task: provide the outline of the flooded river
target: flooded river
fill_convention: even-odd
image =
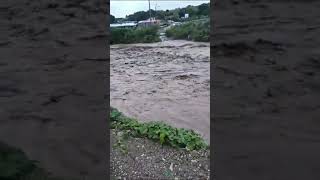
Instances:
[[[168,40],[163,42],[147,44],[115,45],[111,46],[111,81],[110,79],[111,106],[117,108],[125,114],[145,122],[154,120],[163,121],[176,127],[192,129],[199,133],[209,142],[210,136],[210,60],[209,56],[210,52],[210,47],[209,43],[200,43],[178,40]]]

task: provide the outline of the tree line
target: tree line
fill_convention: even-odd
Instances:
[[[190,5],[184,8],[179,8],[171,10],[160,10],[154,11],[156,10],[151,9],[151,15],[157,19],[164,20],[182,21],[185,14],[189,14],[189,19],[198,19],[204,17],[208,17],[210,12],[210,3],[203,3],[203,4],[196,6],[192,6]],[[110,23],[115,23],[123,21],[139,21],[148,19],[150,15],[148,11],[139,11],[132,14],[126,16],[126,18],[116,18],[115,16],[111,15],[110,16]]]

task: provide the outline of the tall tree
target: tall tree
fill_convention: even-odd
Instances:
[[[210,7],[209,3],[205,3],[198,6],[198,15],[209,15]]]
[[[114,16],[110,14],[110,23],[113,24],[111,23],[116,23],[116,19],[115,16]]]

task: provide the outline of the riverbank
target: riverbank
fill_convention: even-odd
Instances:
[[[111,169],[113,178],[134,178],[151,179],[155,178],[160,179],[208,179],[210,172],[209,168],[210,162],[210,148],[198,134],[191,130],[175,128],[162,122],[153,122],[143,123],[124,115],[116,109],[112,108],[110,113],[111,129],[110,138],[111,136]]]

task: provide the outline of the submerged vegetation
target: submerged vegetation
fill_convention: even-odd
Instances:
[[[210,23],[208,18],[207,20],[203,21],[193,21],[189,22],[176,26],[173,27],[166,30],[166,36],[175,39],[182,39],[196,41],[205,42],[209,42],[210,40]]]
[[[181,128],[175,128],[161,122],[156,122],[140,123],[135,119],[124,116],[123,114],[116,109],[112,108],[110,113],[111,125],[112,128],[121,130],[125,130],[125,132],[135,137],[145,137],[153,140],[158,141],[162,144],[165,144],[173,147],[180,148],[185,148],[188,150],[196,150],[205,149],[209,147],[200,135],[196,133],[192,130],[188,130]]]
[[[153,26],[152,27],[144,28],[111,28],[111,37],[110,44],[121,44],[140,43],[146,43],[159,42],[160,40],[158,33],[159,26]]]

